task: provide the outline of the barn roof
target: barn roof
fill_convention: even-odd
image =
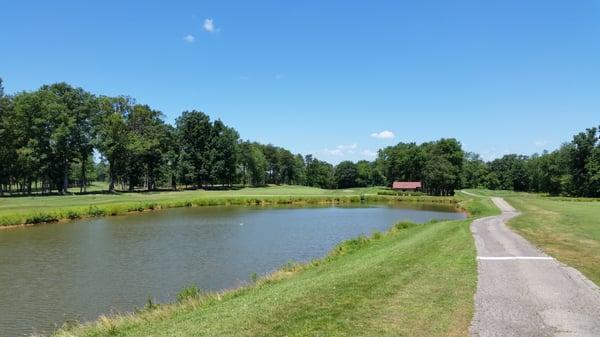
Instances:
[[[408,182],[394,181],[392,187],[394,189],[415,189],[420,188],[422,187],[422,183],[420,181],[412,182]]]

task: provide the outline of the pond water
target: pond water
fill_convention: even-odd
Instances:
[[[384,231],[397,221],[406,220],[422,223],[434,219],[458,219],[466,216],[444,205],[388,204],[312,207],[210,207],[173,209],[146,213],[134,216],[118,216],[0,231],[0,337],[49,333],[66,321],[90,321],[105,313],[130,311],[141,306],[150,298],[158,302],[172,301],[182,287],[196,283],[202,290],[218,290],[238,287],[248,281],[253,273],[262,274],[272,271],[290,261],[304,262],[324,255],[341,241],[375,231]]]

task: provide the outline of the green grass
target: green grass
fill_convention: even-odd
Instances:
[[[544,195],[529,193],[519,193],[507,191],[497,191],[477,190],[472,192],[484,195],[494,195],[501,196],[514,207],[520,211],[522,215],[510,221],[509,225],[525,238],[547,253],[556,258],[560,261],[577,269],[597,284],[600,284],[600,201],[596,199],[580,198],[549,197]]]
[[[101,317],[98,321],[56,332],[56,336],[262,336],[467,336],[473,312],[473,298],[477,282],[475,248],[469,228],[470,220],[434,222],[422,225],[399,223],[385,233],[377,233],[370,237],[359,237],[340,244],[325,258],[306,264],[288,266],[246,287],[221,293],[208,294],[185,296],[176,303],[163,305],[136,313],[113,317]],[[487,215],[493,213],[480,199],[461,197],[462,206],[470,210],[474,206]]]
[[[270,186],[272,187],[246,188],[237,190],[217,191],[179,191],[159,192],[73,195],[59,196],[8,197],[0,198],[0,226],[31,224],[89,217],[117,215],[131,212],[178,207],[187,207],[211,205],[255,205],[319,203],[343,203],[358,202],[362,199],[371,201],[394,200],[425,202],[442,202],[453,203],[455,199],[423,196],[403,196],[397,197],[381,196],[377,194],[383,188],[358,188],[338,190],[327,190],[316,188],[300,186]]]
[[[193,287],[184,289],[177,303],[162,305],[133,314],[101,318],[95,322],[59,330],[54,336],[66,337],[79,336],[271,336],[467,336],[473,312],[473,298],[477,282],[475,248],[469,228],[469,220],[434,222],[422,225],[399,223],[385,233],[376,233],[371,238],[359,237],[340,244],[325,258],[306,264],[290,265],[246,287],[221,293],[203,294]],[[486,199],[460,196],[461,206],[475,214],[487,215],[496,213]]]

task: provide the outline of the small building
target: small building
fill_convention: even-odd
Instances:
[[[422,183],[419,181],[414,182],[410,182],[394,181],[392,185],[392,189],[394,190],[409,191],[420,191],[422,187]]]

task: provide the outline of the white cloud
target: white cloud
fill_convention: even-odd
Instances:
[[[340,149],[336,148],[337,149],[324,149],[323,148],[322,153],[326,155],[340,157],[344,156],[344,151]]]
[[[395,136],[393,132],[388,130],[384,130],[384,131],[373,133],[372,132],[371,137],[379,139],[393,139]]]
[[[328,149],[328,148],[321,150],[322,154],[328,156],[343,157],[343,156],[355,154],[357,149],[358,149],[358,145],[355,143],[351,144],[345,144],[339,145],[332,149]]]
[[[193,35],[189,34],[185,36],[184,35],[183,40],[188,43],[193,43],[195,41],[195,37]]]
[[[355,142],[354,144],[344,145],[338,145],[337,148],[341,150],[354,150],[358,148],[358,146]]]
[[[543,147],[547,145],[548,145],[548,141],[544,140],[538,140],[534,142],[534,145],[539,148]]]
[[[368,157],[375,157],[377,156],[377,152],[365,149],[361,151],[361,154]]]
[[[496,148],[493,148],[489,149],[484,149],[479,152],[479,153],[481,157],[484,161],[491,161],[502,157],[505,155],[509,154],[511,152],[507,149],[506,149],[502,151],[496,149]]]
[[[203,29],[208,32],[211,33],[215,32],[216,30],[213,20],[209,18],[206,18],[203,22]]]

